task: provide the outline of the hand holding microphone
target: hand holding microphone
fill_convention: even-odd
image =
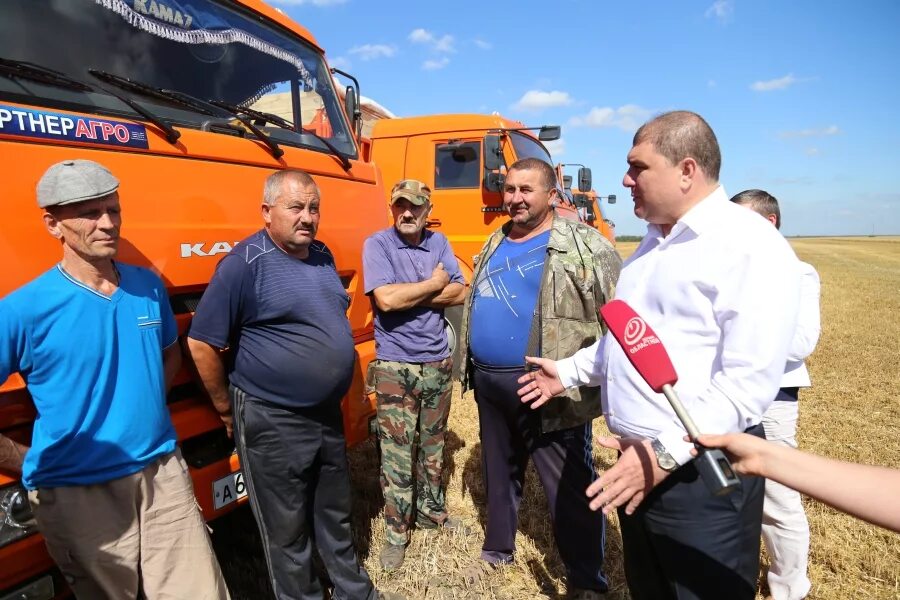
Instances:
[[[677,373],[662,343],[647,323],[627,304],[620,300],[614,300],[601,307],[600,313],[613,336],[621,346],[630,362],[654,392],[664,394],[687,432],[696,449],[695,465],[708,488],[715,495],[725,495],[740,487],[740,481],[722,450],[705,448],[698,441],[700,433],[695,423],[679,399],[672,386],[677,382]]]

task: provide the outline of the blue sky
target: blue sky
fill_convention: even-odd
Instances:
[[[268,0],[314,33],[331,63],[356,75],[363,92],[399,116],[461,112],[496,112],[532,125],[558,124],[563,127],[562,140],[550,148],[556,161],[587,164],[593,171],[594,187],[600,194],[617,194],[619,203],[602,209],[617,224],[617,234],[643,234],[645,225],[633,216],[630,196],[621,183],[634,129],[650,116],[668,109],[691,109],[703,115],[716,131],[723,154],[721,181],[730,195],[751,187],[764,188],[781,200],[785,235],[864,234],[900,234],[900,2],[890,0],[853,3],[832,1],[714,0],[619,2],[576,0],[501,2],[458,0],[454,2],[345,0]]]

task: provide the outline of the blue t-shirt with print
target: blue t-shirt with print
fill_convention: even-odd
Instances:
[[[0,382],[17,370],[26,382],[37,412],[31,447],[24,458],[22,482],[28,489],[101,483],[136,473],[155,460],[175,450],[175,433],[166,404],[162,349],[177,342],[177,328],[163,283],[153,272],[143,268],[116,262],[120,278],[119,288],[109,297],[72,278],[59,265],[0,300]]]
[[[473,287],[473,299],[470,321],[469,345],[473,360],[481,364],[491,366],[523,366],[527,343],[538,296],[546,251],[550,236],[550,230],[521,242],[514,242],[505,237],[489,258]]]

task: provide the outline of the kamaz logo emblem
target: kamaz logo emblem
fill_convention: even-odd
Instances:
[[[237,242],[232,243],[227,242],[202,243],[182,243],[180,253],[181,258],[189,258],[193,256],[212,256],[220,254],[225,254],[231,251]]]

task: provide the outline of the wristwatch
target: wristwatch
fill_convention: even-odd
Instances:
[[[651,445],[656,455],[658,465],[662,469],[668,472],[674,472],[679,466],[679,465],[658,439],[652,439]]]

